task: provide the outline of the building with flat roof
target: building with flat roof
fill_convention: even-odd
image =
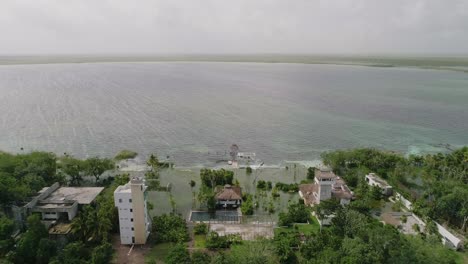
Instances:
[[[353,197],[353,193],[346,184],[343,179],[336,175],[329,169],[315,169],[315,176],[314,183],[310,184],[303,184],[299,185],[299,193],[300,197],[304,200],[305,205],[313,207],[318,204],[322,201],[331,199],[333,198],[339,200],[341,205],[349,204]],[[316,216],[314,212],[313,215],[317,217],[317,219],[320,225],[330,225],[332,218],[333,220],[334,215],[327,215],[320,219]]]
[[[45,187],[39,191],[37,196],[32,199],[29,203],[24,206],[26,209],[28,214],[33,213],[41,213],[42,217],[42,220],[61,220],[70,221],[75,217],[78,212],[79,206],[92,203],[104,188],[102,187],[60,187],[59,183],[54,183],[51,187]]]
[[[379,177],[374,173],[370,173],[365,176],[365,178],[366,182],[370,185],[373,186],[377,186],[382,189],[382,194],[388,196],[392,195],[393,193],[393,188],[383,179]]]
[[[151,225],[151,220],[148,213],[147,204],[147,187],[143,179],[135,177],[130,180],[130,182],[124,185],[118,186],[114,193],[114,199],[115,205],[118,209],[121,244],[129,245],[132,244],[145,244],[150,233]]]
[[[315,204],[319,204],[321,201],[330,199],[335,198],[339,200],[342,205],[349,204],[350,200],[353,198],[353,194],[346,184],[343,179],[336,175],[330,170],[322,169],[316,169],[314,183],[310,184],[301,184],[299,187],[299,196],[303,199],[305,204],[313,207]]]

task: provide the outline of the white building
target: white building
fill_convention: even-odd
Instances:
[[[327,200],[333,198],[338,199],[342,205],[349,204],[351,199],[353,198],[353,194],[346,184],[343,179],[336,175],[330,170],[316,169],[315,174],[315,179],[313,184],[303,184],[299,185],[299,194],[302,199],[304,199],[304,203],[312,207],[316,204],[320,204],[320,201]]]
[[[313,184],[301,184],[299,187],[299,193],[300,197],[304,200],[305,205],[313,207],[317,204],[320,204],[321,201],[328,200],[332,198],[339,200],[341,205],[348,205],[353,197],[353,194],[346,184],[343,179],[336,175],[330,170],[320,169],[315,169],[315,179]],[[321,225],[330,225],[332,218],[333,220],[334,215],[327,215],[320,219],[313,212],[313,215],[317,217],[317,219]]]
[[[436,223],[438,231],[442,239],[442,242],[446,247],[457,250],[463,248],[463,241],[454,235],[444,227],[441,225],[437,223]]]
[[[391,186],[384,180],[379,177],[374,173],[370,173],[365,176],[365,178],[366,182],[370,185],[373,186],[377,186],[382,189],[382,194],[388,196],[392,195],[393,190]]]
[[[118,208],[121,244],[145,244],[150,233],[151,223],[147,208],[147,187],[142,179],[138,178],[133,178],[130,182],[117,188],[114,193],[114,198],[115,206]]]

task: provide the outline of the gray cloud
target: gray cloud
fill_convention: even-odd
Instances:
[[[241,0],[232,1],[210,0],[60,0],[0,0],[0,54],[77,53],[276,53],[468,53],[468,0],[394,0],[390,1],[368,0]]]

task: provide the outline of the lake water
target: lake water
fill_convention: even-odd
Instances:
[[[169,155],[179,165],[208,165],[221,158],[233,143],[238,144],[241,151],[257,152],[257,157],[269,164],[277,164],[284,160],[315,160],[323,151],[354,147],[374,147],[408,153],[443,151],[445,144],[455,147],[468,144],[468,74],[459,72],[398,68],[298,64],[179,62],[143,63],[94,63],[19,65],[0,65],[0,149],[13,152],[40,150],[52,151],[60,154],[66,152],[81,157],[96,155],[112,157],[121,149],[132,149],[143,155],[154,152],[163,157]]]

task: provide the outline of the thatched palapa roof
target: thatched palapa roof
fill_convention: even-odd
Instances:
[[[241,188],[236,186],[226,185],[225,185],[223,189],[216,194],[215,198],[218,200],[242,200],[242,195]]]

